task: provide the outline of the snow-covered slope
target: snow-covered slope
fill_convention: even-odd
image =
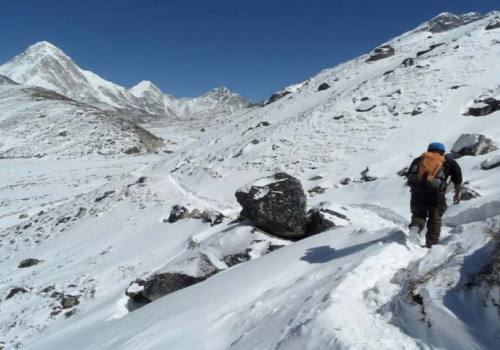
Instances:
[[[447,209],[441,243],[429,250],[408,240],[409,192],[399,172],[432,141],[443,141],[450,149],[461,134],[480,133],[500,145],[500,109],[481,117],[465,115],[470,106],[487,106],[488,97],[499,97],[500,29],[485,29],[498,16],[495,12],[451,29],[431,32],[427,23],[384,44],[393,47],[367,54],[283,90],[288,91],[261,108],[231,115],[219,129],[207,130],[199,140],[181,147],[172,155],[98,162],[31,160],[1,160],[2,202],[0,217],[0,294],[7,296],[0,303],[0,328],[4,343],[34,349],[332,349],[495,349],[499,347],[500,301],[499,250],[500,210],[499,167],[483,170],[480,165],[498,159],[500,151],[459,158],[467,185],[480,195]],[[296,242],[280,243],[281,249],[270,249],[269,237],[245,223],[234,221],[240,209],[233,192],[248,181],[282,169],[299,178],[306,191],[319,187],[323,190],[309,192],[308,208],[322,203],[347,217],[342,226]],[[124,294],[131,281],[162,270],[198,274],[201,260],[216,267],[219,272],[204,281],[168,295],[138,309]],[[215,226],[194,217],[171,223],[167,221],[172,205],[219,211],[227,217]],[[226,255],[242,250],[243,262],[232,267]],[[33,266],[19,269],[19,263],[28,257],[41,260]],[[152,90],[148,83],[134,93]],[[373,59],[382,52],[386,58]]]
[[[54,158],[84,158],[107,157],[129,154],[136,154],[156,151],[162,147],[163,143],[159,138],[135,124],[91,106],[71,100],[64,96],[42,88],[19,85],[0,75],[0,158],[41,158],[45,157]]]
[[[91,72],[82,69],[68,56],[61,50],[48,42],[42,41],[29,47],[22,53],[0,67],[0,74],[4,75],[19,83],[37,86],[52,90],[76,100],[101,107],[110,106],[116,109],[132,110],[136,113],[150,114],[160,116],[196,117],[200,114],[204,115],[210,112],[214,114],[231,112],[248,107],[249,103],[240,96],[224,88],[216,89],[200,97],[191,99],[179,99],[169,95],[165,95],[150,82],[145,81],[141,82],[129,90],[106,80]]]

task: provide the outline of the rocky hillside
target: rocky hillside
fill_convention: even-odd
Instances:
[[[137,154],[155,152],[163,147],[163,141],[138,125],[107,113],[95,107],[72,100],[65,96],[43,88],[20,85],[5,77],[0,75],[0,158],[96,158],[109,157],[130,154]]]
[[[249,102],[225,88],[216,89],[200,97],[190,99],[186,98],[180,99],[163,93],[150,82],[144,81],[129,89],[105,80],[92,72],[81,69],[74,61],[61,50],[48,42],[42,41],[29,47],[22,53],[0,67],[0,74],[4,75],[19,83],[41,87],[54,91],[78,101],[83,102],[105,109],[113,109],[124,110],[138,114],[174,117],[195,117],[200,114],[205,115],[209,113],[216,114],[232,112],[249,107]]]
[[[500,82],[496,73],[500,70],[500,20],[497,12],[484,15],[441,15],[355,59],[276,92],[262,107],[229,115],[219,127],[203,131],[182,129],[183,142],[173,154],[82,161],[41,159],[1,160],[0,177],[6,185],[1,188],[0,230],[0,345],[30,349],[331,349],[498,349],[498,326],[500,322],[498,261],[500,218],[498,177],[500,169]],[[466,184],[461,203],[447,208],[440,243],[429,250],[408,233],[409,190],[405,183],[405,167],[433,141],[442,141],[462,168]],[[160,94],[147,82],[133,92],[149,91],[152,99]],[[8,109],[23,108],[25,101]]]

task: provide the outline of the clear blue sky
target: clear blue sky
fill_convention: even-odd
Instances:
[[[482,13],[492,10],[500,10],[500,0],[422,0],[416,1],[392,0],[172,0],[0,0],[0,62],[5,62],[31,44],[43,40],[50,41],[71,56],[80,66],[128,88],[141,80],[151,80],[165,92],[181,97],[197,96],[217,86],[226,86],[255,101],[268,97],[274,91],[286,85],[306,79],[322,70],[371,50],[380,43],[406,31],[444,11],[459,13],[477,11]]]

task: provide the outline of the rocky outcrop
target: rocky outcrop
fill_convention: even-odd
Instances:
[[[460,15],[456,15],[451,13],[443,13],[439,15],[427,22],[422,25],[417,29],[420,31],[428,31],[432,33],[439,33],[451,30],[483,18],[483,16],[475,12]]]
[[[414,65],[414,59],[410,57],[411,58],[407,58],[402,61],[401,65],[406,68]]]
[[[272,103],[280,99],[289,94],[291,94],[291,91],[285,90],[281,90],[283,91],[280,91],[273,93],[269,99],[263,103],[264,106]]]
[[[180,205],[174,205],[171,209],[170,216],[169,214],[168,221],[169,223],[173,223],[179,220],[185,219],[189,217],[190,214],[188,209]]]
[[[417,52],[416,56],[418,57],[423,55],[431,51],[440,46],[444,45],[444,43],[439,43],[437,44],[432,44],[428,49]]]
[[[237,200],[243,208],[241,212],[240,216],[253,222],[255,226],[271,234],[285,238],[297,238],[306,235],[306,196],[299,180],[288,174],[281,172],[269,177],[259,179],[238,190],[235,195]]]
[[[451,150],[452,154],[459,156],[473,156],[485,154],[492,151],[497,149],[492,140],[488,139],[484,135],[476,134],[462,134],[457,140],[454,144]]]
[[[390,57],[394,55],[395,51],[393,47],[389,45],[383,45],[373,50],[373,51],[370,56],[366,61],[367,62],[371,62]]]

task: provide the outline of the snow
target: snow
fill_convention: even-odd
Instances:
[[[462,115],[470,102],[497,84],[499,46],[490,43],[500,35],[499,31],[484,31],[489,16],[427,38],[428,32],[411,31],[386,43],[396,48],[394,56],[367,64],[366,55],[322,72],[291,89],[289,95],[263,107],[237,111],[208,121],[175,119],[166,124],[147,122],[148,127],[164,136],[173,153],[132,156],[110,155],[105,159],[70,152],[76,145],[53,147],[52,157],[23,160],[22,148],[40,149],[41,142],[31,143],[19,136],[36,132],[32,122],[47,101],[28,101],[9,85],[0,87],[2,142],[16,145],[15,159],[0,159],[0,248],[0,342],[27,349],[328,349],[494,349],[500,346],[497,290],[479,280],[497,244],[489,233],[500,230],[498,168],[483,171],[480,164],[496,154],[458,158],[468,184],[482,196],[447,208],[440,244],[428,251],[408,238],[409,190],[397,173],[425,150],[429,142],[440,140],[450,148],[461,134],[482,134],[498,143],[500,139],[499,111],[478,119]],[[335,219],[339,227],[296,242],[281,241],[236,220],[240,210],[233,193],[247,183],[265,189],[276,171],[285,171],[300,179],[305,189],[317,184],[329,189],[308,199],[308,208],[323,207],[348,217]],[[164,270],[200,275],[199,263],[203,255],[221,271],[201,283],[179,290],[135,310],[123,294],[132,281]],[[173,205],[219,211],[229,218],[215,226],[190,218],[172,224],[165,222]],[[52,285],[57,292],[81,295],[79,305],[61,311],[60,301],[45,290]],[[52,130],[88,135],[87,131],[71,113],[74,129],[56,122]],[[251,260],[229,267],[224,257],[246,251]],[[378,106],[366,112],[355,112],[359,102],[366,96]],[[44,261],[25,270],[16,267],[25,257]],[[68,116],[51,102],[46,119]],[[415,55],[437,41],[445,43],[420,58]],[[362,182],[360,173],[368,166],[376,181]],[[121,135],[102,122],[103,137]],[[13,287],[24,287],[29,291],[4,299]],[[399,66],[406,57],[416,57],[414,67]],[[332,85],[328,90],[316,92],[322,82]],[[426,105],[421,114],[411,115],[415,108]],[[353,180],[347,186],[338,183],[347,176]],[[320,173],[320,181],[309,180]],[[271,246],[284,246],[269,252]]]

